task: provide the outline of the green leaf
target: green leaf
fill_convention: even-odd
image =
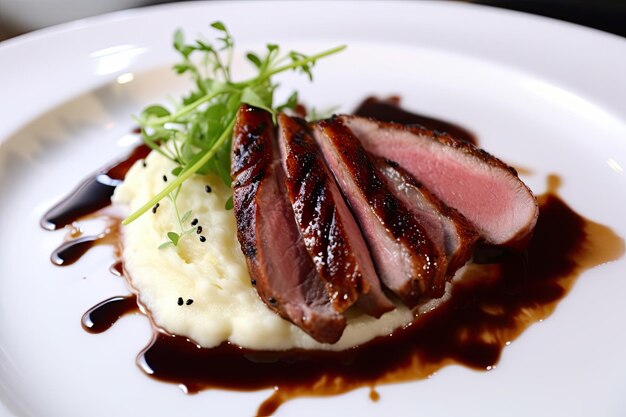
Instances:
[[[169,241],[167,241],[159,245],[158,249],[161,250],[167,248],[171,246],[174,246],[173,242]]]
[[[187,223],[191,216],[193,211],[189,210],[182,216],[181,221],[181,223]]]
[[[214,28],[223,32],[227,32],[227,30],[224,24],[220,21],[216,21],[212,23],[211,24],[210,26]]]
[[[193,48],[185,44],[183,30],[179,29],[175,31],[173,39],[173,46],[183,57],[186,60],[193,51]]]
[[[260,58],[255,54],[250,52],[251,53],[247,53],[246,57],[250,62],[254,64],[256,68],[260,68],[262,66],[262,62]]]
[[[332,116],[340,107],[338,106],[333,106],[320,111],[314,107],[310,109],[307,116],[307,120],[312,122],[317,120],[326,119]]]
[[[271,107],[271,103],[268,103],[261,98],[255,91],[248,87],[244,88],[242,93],[241,102],[256,107],[266,110],[271,113],[274,113],[274,111]]]
[[[206,79],[202,81],[204,85],[208,94],[213,94],[221,92],[225,92],[232,88],[227,83],[212,79]]]
[[[172,169],[171,173],[175,176],[179,176],[183,168],[181,167],[183,166],[179,166],[173,169]]]
[[[230,174],[230,165],[228,160],[228,156],[223,156],[221,152],[217,156],[216,154],[215,164],[218,175],[225,185],[230,188],[232,184],[232,180]]]
[[[282,111],[285,109],[289,109],[294,110],[298,104],[298,95],[297,91],[294,91],[288,98],[286,102],[283,104],[278,106],[276,110],[278,111],[276,112]]]
[[[173,45],[176,50],[180,51],[184,44],[184,34],[182,30],[181,29],[177,29],[174,34],[173,39]]]
[[[164,107],[160,105],[153,105],[146,107],[142,112],[141,118],[145,118],[156,117],[156,118],[169,116],[170,114],[169,110]]]
[[[191,69],[191,66],[188,64],[184,63],[174,64],[173,68],[176,72],[179,75],[184,73]]]
[[[234,207],[233,197],[232,194],[226,202],[225,205],[225,209],[228,210],[232,210]]]
[[[180,238],[180,235],[174,232],[169,232],[168,231],[167,236],[173,244],[174,245],[176,246],[177,245]]]
[[[208,107],[204,112],[204,118],[211,122],[218,122],[222,119],[224,114],[227,110],[225,103],[217,103]]]
[[[206,52],[214,52],[214,50],[213,46],[201,40],[197,40],[196,43],[199,51],[200,50]]]
[[[236,113],[241,103],[242,92],[236,92],[238,93],[233,93],[228,99],[225,104],[226,108],[226,114],[234,116]]]

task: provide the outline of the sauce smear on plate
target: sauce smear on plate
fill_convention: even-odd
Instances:
[[[448,301],[392,335],[378,338],[358,347],[339,352],[292,350],[279,352],[248,350],[226,343],[211,349],[198,347],[193,341],[155,329],[152,340],[137,358],[138,365],[145,373],[158,380],[178,384],[191,393],[213,388],[249,391],[273,388],[273,393],[257,410],[258,415],[270,415],[284,402],[294,397],[334,395],[362,387],[370,387],[372,400],[378,400],[378,394],[373,388],[379,384],[422,379],[449,364],[460,364],[476,370],[491,370],[497,363],[504,348],[530,325],[550,315],[584,270],[618,258],[624,254],[624,241],[608,228],[585,218],[574,212],[557,194],[559,178],[551,175],[548,180],[548,192],[538,197],[540,216],[532,238],[524,252],[510,253],[487,248],[474,256],[482,262],[468,265],[462,279],[455,283]],[[114,185],[105,187],[84,185],[99,183],[98,177],[104,175],[119,183],[130,166],[148,153],[146,147],[140,146],[125,160],[98,172],[85,181],[65,200],[46,213],[40,224],[49,231],[60,228],[88,215],[92,216],[109,204]],[[399,99],[379,100],[371,98],[364,101],[356,113],[404,123],[420,123],[431,129],[445,130],[473,143],[477,140],[468,130],[447,122],[409,113],[399,107]],[[104,332],[125,314],[139,310],[136,296],[112,297],[93,307],[82,317],[83,328],[93,333]],[[71,240],[63,245],[74,248],[72,254],[56,265],[67,265],[74,262],[98,240],[88,236]],[[119,244],[119,234],[117,226],[105,234],[110,243]],[[123,261],[117,260],[111,270],[115,275],[124,275]]]

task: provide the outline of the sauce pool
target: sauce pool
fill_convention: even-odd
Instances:
[[[282,403],[294,397],[334,395],[362,387],[370,387],[370,399],[377,402],[379,395],[373,387],[381,384],[426,378],[447,364],[460,364],[476,370],[490,370],[497,364],[504,347],[532,324],[550,315],[584,270],[618,258],[624,253],[624,241],[607,227],[583,218],[557,196],[558,177],[551,176],[547,193],[538,197],[540,216],[532,238],[524,252],[499,252],[476,254],[485,263],[468,265],[462,279],[455,283],[448,301],[405,328],[352,349],[339,352],[295,350],[277,352],[248,350],[226,343],[211,349],[201,348],[186,338],[167,334],[155,329],[152,340],[138,356],[137,365],[148,375],[159,380],[180,385],[189,393],[211,388],[249,391],[273,388],[273,394],[258,408],[257,415],[271,415]],[[41,224],[45,229],[54,230],[68,225],[109,205],[112,193],[132,164],[146,156],[149,150],[141,145],[126,159],[101,170],[86,180],[66,198],[44,215]],[[432,129],[443,130],[476,144],[476,138],[466,129],[447,122],[410,113],[399,107],[399,99],[395,97],[387,100],[366,99],[355,113],[403,123],[418,123]],[[82,325],[88,332],[99,333],[108,330],[122,315],[139,311],[136,295],[112,297],[90,309],[82,318]],[[76,236],[56,250],[52,262],[63,267],[74,262],[92,246],[101,242],[119,244],[118,226],[98,236]],[[124,276],[123,262],[119,260],[110,268],[113,275]]]
[[[504,347],[530,325],[549,316],[583,270],[617,258],[624,252],[624,242],[608,228],[585,219],[572,210],[553,193],[540,196],[540,215],[533,238],[524,252],[509,255],[499,264],[469,265],[461,281],[453,287],[450,300],[405,329],[397,330],[393,335],[376,339],[356,348],[340,352],[292,350],[286,352],[254,351],[227,344],[211,349],[202,349],[185,338],[158,333],[140,355],[138,362],[145,373],[160,380],[183,385],[189,393],[211,388],[221,388],[242,390],[275,389],[274,395],[259,407],[258,415],[271,415],[285,400],[302,395],[333,395],[361,387],[370,387],[385,383],[424,379],[447,364],[460,364],[476,370],[490,370],[497,364]]]
[[[366,117],[370,117],[387,122],[394,122],[402,124],[417,124],[432,130],[446,132],[455,137],[476,145],[478,144],[476,136],[467,129],[454,123],[431,117],[407,111],[401,107],[401,100],[399,96],[392,96],[385,99],[380,99],[376,97],[368,97],[360,104],[354,112],[355,115]]]

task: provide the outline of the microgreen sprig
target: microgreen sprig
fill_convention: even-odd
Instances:
[[[230,151],[232,135],[237,110],[242,103],[265,109],[273,114],[288,108],[293,110],[299,101],[296,91],[283,103],[275,105],[273,96],[278,85],[272,79],[273,75],[292,70],[302,73],[312,80],[312,69],[318,60],[344,50],[344,45],[309,56],[292,50],[282,55],[278,44],[267,44],[264,54],[247,53],[246,58],[257,70],[257,75],[247,80],[236,82],[232,81],[231,64],[236,41],[222,22],[214,22],[210,26],[219,33],[214,42],[202,39],[186,44],[182,30],[175,31],[173,45],[183,59],[173,67],[178,74],[189,74],[194,81],[195,87],[188,95],[184,96],[172,111],[161,105],[150,105],[135,119],[140,127],[143,140],[149,147],[176,163],[174,171],[175,179],[169,183],[157,194],[123,221],[124,226],[131,223],[165,197],[170,196],[177,215],[176,198],[181,184],[194,174],[215,173],[227,186],[231,187],[230,168]],[[170,242],[175,245],[185,232],[179,217],[180,230]],[[226,204],[227,208],[232,208],[232,197]],[[201,58],[199,62],[193,58],[199,54]]]
[[[185,227],[192,215],[192,211],[190,209],[181,216],[178,208],[177,201],[181,189],[180,185],[176,190],[166,196],[169,199],[173,206],[179,229],[178,232],[168,232],[167,235],[168,240],[161,244],[157,249],[164,249],[173,246],[177,246],[181,238],[194,232],[195,227]]]

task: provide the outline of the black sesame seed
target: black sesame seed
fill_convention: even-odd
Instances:
[[[157,210],[160,205],[158,202],[152,209],[152,212],[155,213],[156,213]]]
[[[184,302],[182,297],[179,297],[177,303],[180,306],[182,306]]]
[[[272,297],[268,297],[268,302],[273,305],[274,305],[278,302]]]
[[[167,176],[165,175],[163,175],[163,181],[166,182],[167,182]]]
[[[202,232],[202,226],[198,226],[196,232],[198,233],[196,234],[201,234]]]
[[[207,239],[203,236],[200,236],[199,239],[201,242],[205,242],[206,240]]]
[[[205,187],[205,191],[208,193],[211,193],[212,191],[212,189],[210,185],[206,185]]]
[[[147,164],[145,160],[142,160],[142,165],[144,168],[147,167]]]
[[[252,286],[256,286],[256,280],[255,279],[251,279],[251,282]]]
[[[191,305],[193,303],[193,299],[187,299],[186,304],[187,305]]]
[[[191,226],[195,226],[198,222],[198,219],[196,218],[192,220],[191,225]]]

